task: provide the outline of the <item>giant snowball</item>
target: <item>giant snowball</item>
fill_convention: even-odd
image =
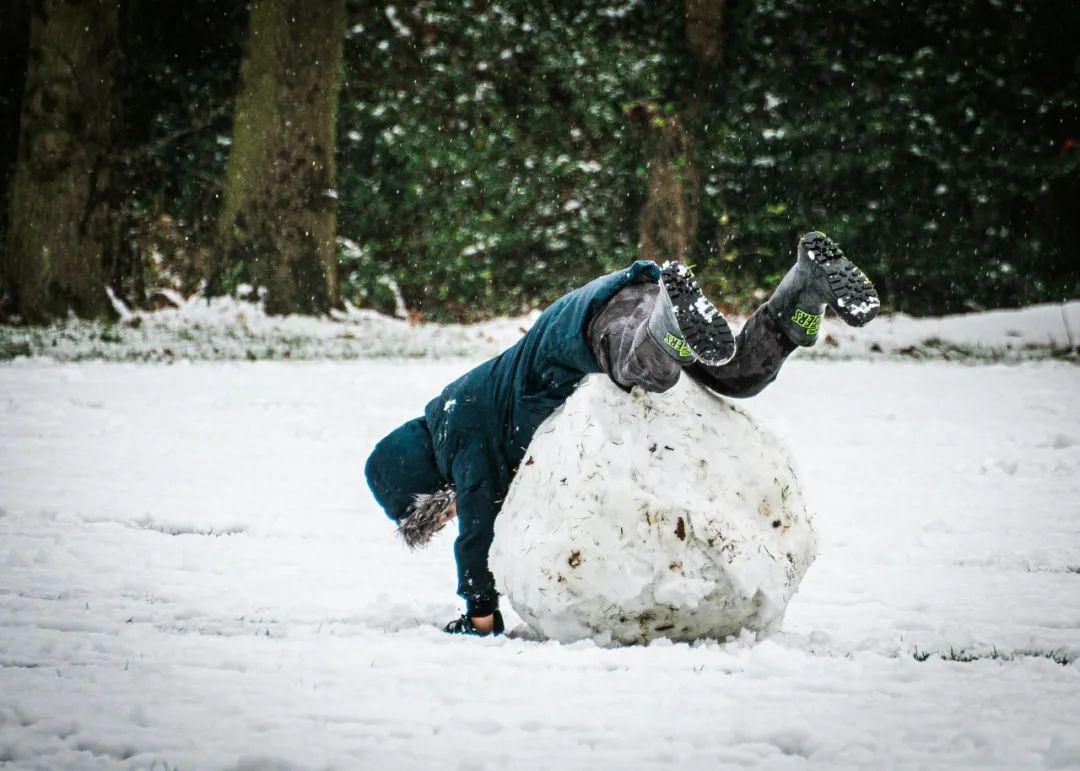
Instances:
[[[685,377],[665,394],[625,393],[603,376],[592,376],[541,426],[532,441],[496,521],[490,563],[501,590],[521,618],[542,638],[565,641],[591,638],[601,643],[642,643],[661,636],[681,641],[726,637],[745,629],[764,635],[779,628],[788,602],[815,556],[815,537],[789,454],[780,442],[745,412]]]

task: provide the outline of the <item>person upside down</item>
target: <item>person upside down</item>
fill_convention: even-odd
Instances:
[[[459,595],[466,602],[465,614],[445,626],[448,633],[484,636],[504,632],[494,577],[487,566],[494,524],[515,472],[540,424],[571,395],[578,383],[589,374],[605,373],[619,388],[663,392],[674,386],[683,372],[718,395],[737,398],[754,396],[775,380],[784,361],[798,347],[814,346],[826,306],[851,326],[864,326],[877,316],[881,303],[871,282],[826,235],[815,231],[799,239],[796,261],[771,296],[746,322],[737,336],[700,289],[687,265],[644,261],[593,280],[551,304],[518,343],[454,381],[426,405],[423,416],[410,420],[379,441],[367,460],[364,473],[372,493],[410,547],[420,547],[456,516],[460,533],[454,543]]]

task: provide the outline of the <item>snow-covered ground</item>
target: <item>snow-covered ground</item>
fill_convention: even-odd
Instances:
[[[185,300],[174,295],[178,307],[158,311],[132,313],[117,302],[120,323],[89,322],[73,319],[47,327],[0,326],[0,360],[41,355],[58,361],[299,360],[424,357],[493,356],[519,339],[538,315],[537,311],[518,318],[503,318],[476,325],[418,324],[351,307],[328,318],[267,316],[258,305],[226,298]],[[821,344],[805,355],[821,358],[923,359],[1012,361],[1080,354],[1080,300],[1062,303],[934,318],[915,318],[900,314],[885,315],[865,329],[852,330],[830,315],[824,321]],[[737,326],[742,320],[729,317]]]
[[[783,632],[769,640],[621,648],[443,636],[438,627],[457,614],[450,532],[420,553],[407,553],[363,485],[362,463],[372,444],[472,362],[461,360],[136,364],[19,360],[0,367],[0,767],[54,769],[517,769],[1080,768],[1080,368],[1060,361],[971,367],[939,362],[816,361],[796,358],[764,395],[744,404],[792,447],[819,535],[820,553],[789,608]]]

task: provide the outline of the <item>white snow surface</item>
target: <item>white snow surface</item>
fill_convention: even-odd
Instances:
[[[637,388],[630,397],[603,375],[590,377],[539,427],[497,519],[490,562],[502,592],[517,613],[541,639],[631,644],[666,638],[681,641],[724,639],[745,629],[763,636],[779,628],[788,603],[817,553],[815,536],[788,450],[745,411],[684,377],[666,394],[648,394]]]
[[[1023,769],[1080,768],[1080,368],[1060,361],[966,367],[944,362],[817,361],[795,356],[769,390],[742,405],[792,449],[819,537],[819,555],[789,606],[782,631],[770,638],[622,647],[444,636],[437,628],[458,614],[449,531],[421,552],[407,552],[363,485],[362,463],[376,441],[477,360],[132,364],[19,360],[0,368],[0,767],[16,769],[806,769]]]

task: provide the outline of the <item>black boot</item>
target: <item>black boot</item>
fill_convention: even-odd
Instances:
[[[674,359],[681,364],[691,363],[695,360],[710,366],[718,366],[729,360],[735,353],[734,337],[725,319],[704,295],[688,266],[678,262],[668,262],[662,267],[660,289],[649,323],[650,336]]]
[[[499,610],[495,610],[493,614],[493,628],[491,632],[484,632],[477,629],[474,625],[470,617],[466,614],[446,625],[443,631],[449,634],[480,636],[497,636],[502,634],[505,630],[503,619]]]
[[[768,303],[769,307],[785,333],[792,341],[801,346],[809,346],[815,344],[826,305],[831,308],[849,325],[859,327],[868,323],[876,317],[880,309],[880,302],[871,280],[846,257],[838,246],[821,232],[813,231],[803,236],[799,243],[797,261],[781,281]]]

